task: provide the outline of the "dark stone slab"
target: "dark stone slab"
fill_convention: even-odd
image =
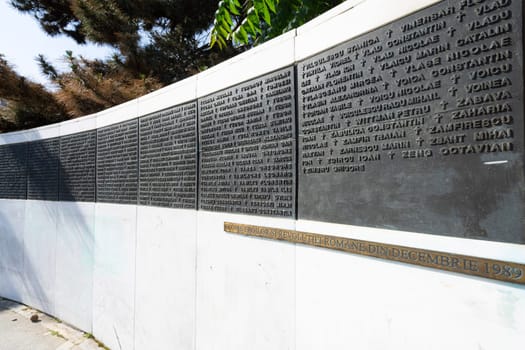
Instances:
[[[283,217],[295,217],[295,161],[295,119],[294,74],[292,66],[199,99],[200,174],[199,208],[206,210]]]
[[[60,166],[59,189],[59,197],[61,201],[70,201],[91,202],[95,202],[96,158],[96,130],[60,137]]]
[[[518,1],[454,2],[444,1],[300,62],[298,66],[299,114],[299,218],[357,225],[508,242],[525,243],[525,207],[523,95],[522,3]]]
[[[27,197],[27,143],[0,145],[0,198],[11,199],[26,199]]]
[[[140,118],[140,151],[139,162],[140,166],[139,173],[139,204],[166,207],[196,209],[197,191],[197,102],[193,102],[177,106]]]
[[[59,165],[59,149],[60,145],[58,137],[53,139],[42,140],[28,143],[28,193],[27,198],[38,200],[50,200],[54,201],[58,200]]]
[[[97,201],[121,204],[137,204],[138,172],[138,118],[128,121],[98,129],[97,132]]]

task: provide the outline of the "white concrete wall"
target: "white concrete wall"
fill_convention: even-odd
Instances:
[[[97,203],[96,207],[95,222],[93,287],[93,333],[103,342],[112,349],[133,349],[133,344],[135,304],[135,271],[137,220],[137,207],[132,205],[124,205]]]
[[[196,349],[295,349],[295,246],[261,239],[257,239],[225,233],[223,229],[224,221],[261,225],[266,225],[287,229],[294,229],[295,221],[289,220],[198,211],[197,246],[197,343]]]
[[[94,247],[95,217],[95,203],[59,202],[57,210],[56,260],[55,315],[60,319],[88,332],[92,333],[93,287]]]
[[[18,301],[22,301],[25,295],[24,266],[25,251],[24,246],[24,229],[25,209],[26,201],[22,200],[12,200],[0,199],[0,295]]]
[[[340,335],[350,332],[355,349],[520,349],[525,339],[525,287],[491,280],[361,256],[357,256],[304,246],[297,246],[297,267],[296,280],[298,292],[296,296],[297,318],[297,349],[348,349],[348,339]],[[518,245],[481,241],[324,223],[301,220],[297,222],[297,230],[324,233],[345,237],[491,258],[525,263],[524,245]]]
[[[295,350],[318,349],[468,349],[521,350],[525,341],[525,286],[511,284],[317,248],[230,234],[223,231],[224,221],[294,229],[462,254],[525,263],[525,247],[521,245],[481,241],[325,223],[130,205],[11,200],[0,199],[0,295],[40,308],[94,335],[113,349],[235,350],[258,349]],[[22,142],[71,134],[117,123],[183,103],[291,64],[431,4],[437,0],[350,0],[308,24],[193,77],[117,107],[89,116],[33,130],[0,135],[0,144]]]
[[[135,309],[135,349],[194,349],[195,339],[196,271],[197,241],[197,212],[192,210],[168,209],[139,206],[138,211],[136,256]]]
[[[24,235],[24,273],[23,278],[26,283],[26,294],[24,298],[24,302],[50,314],[55,314],[55,304],[56,256],[57,230],[57,202],[27,200],[25,208]]]

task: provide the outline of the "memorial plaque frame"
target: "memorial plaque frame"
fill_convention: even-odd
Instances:
[[[299,138],[298,205],[298,218],[338,223],[505,242],[525,243],[525,201],[523,97],[523,11],[521,2],[508,2],[496,9],[472,2],[454,2],[442,1],[308,58],[298,63]]]
[[[64,201],[95,202],[96,196],[96,163],[97,133],[96,129],[83,132],[67,135],[60,137],[60,165],[59,188],[59,200]]]
[[[188,209],[197,209],[197,192],[198,172],[197,149],[198,145],[197,138],[197,101],[195,100],[165,109],[139,118],[139,205],[144,205]],[[182,135],[182,140],[178,137]]]
[[[59,198],[59,166],[60,138],[53,138],[34,141],[28,143],[28,165],[27,188],[27,199],[57,201]]]
[[[244,214],[296,218],[296,139],[295,66],[288,66],[199,98],[199,209]],[[223,124],[227,129],[222,129]]]
[[[27,199],[27,175],[28,143],[16,143],[12,144],[0,145],[0,198],[7,199]]]
[[[96,198],[97,202],[101,202],[123,204],[137,204],[138,200],[138,149],[139,145],[138,140],[138,117],[127,121],[97,129]]]

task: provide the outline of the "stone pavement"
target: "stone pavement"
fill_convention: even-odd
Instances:
[[[28,307],[0,297],[0,350],[97,350],[108,349],[97,343],[90,335],[73,328],[49,316]],[[31,322],[30,317],[35,314],[38,314],[39,322]]]

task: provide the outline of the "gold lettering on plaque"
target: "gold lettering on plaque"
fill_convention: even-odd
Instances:
[[[224,231],[231,233],[283,241],[308,245],[337,250],[366,256],[395,261],[427,267],[508,282],[521,284],[525,284],[525,265],[516,263],[455,254],[401,246],[366,241],[334,236],[283,229],[234,223],[224,222]]]

